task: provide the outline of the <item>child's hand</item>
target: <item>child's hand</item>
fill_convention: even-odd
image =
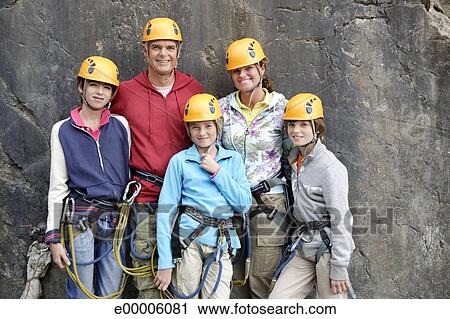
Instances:
[[[346,292],[348,284],[347,281],[343,280],[335,280],[331,279],[331,288],[334,294],[341,294]]]
[[[202,160],[200,164],[200,166],[211,174],[215,174],[220,168],[220,166],[218,164],[210,154],[206,153],[202,153],[201,156]]]
[[[157,271],[154,281],[156,288],[163,291],[167,290],[172,278],[172,268],[167,268],[169,269],[162,269]]]
[[[53,262],[61,269],[65,268],[66,265],[69,266],[70,262],[66,254],[66,250],[65,249],[62,245],[61,243],[50,243],[50,249]]]

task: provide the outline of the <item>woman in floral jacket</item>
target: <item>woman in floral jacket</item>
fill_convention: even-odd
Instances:
[[[268,61],[260,44],[257,40],[250,38],[245,38],[233,42],[228,48],[226,54],[226,67],[237,90],[219,101],[224,120],[222,143],[224,148],[238,151],[244,159],[247,178],[253,187],[265,181],[281,176],[281,166],[283,134],[283,115],[287,101],[283,95],[272,90],[271,80],[265,76]],[[232,297],[245,298],[267,298],[273,273],[276,269],[282,254],[282,248],[286,241],[285,234],[274,221],[268,220],[267,213],[275,208],[283,217],[286,212],[286,205],[283,185],[278,182],[267,192],[254,196],[252,209],[249,213],[250,218],[251,242],[251,266],[248,281],[249,291],[245,289],[233,289]],[[242,277],[242,270],[235,269],[235,273]]]

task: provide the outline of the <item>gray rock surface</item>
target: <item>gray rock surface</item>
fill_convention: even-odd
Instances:
[[[121,79],[129,79],[145,67],[139,44],[142,29],[150,17],[169,16],[178,21],[184,37],[180,69],[193,75],[204,84],[206,91],[221,97],[233,90],[232,84],[224,68],[224,50],[231,41],[248,35],[261,41],[270,60],[268,72],[274,79],[276,90],[290,97],[301,91],[311,91],[321,96],[325,109],[327,128],[327,144],[347,166],[350,179],[350,203],[355,220],[354,238],[357,245],[349,272],[359,298],[450,298],[449,186],[450,20],[450,2],[446,0],[358,0],[279,1],[235,0],[145,1],[141,0],[57,1],[2,0],[0,5],[0,181],[0,298],[18,298],[25,284],[27,248],[30,243],[26,231],[18,226],[45,220],[50,156],[49,135],[52,124],[65,117],[79,102],[75,86],[75,75],[82,60],[87,56],[97,54],[112,58],[118,63]],[[44,298],[64,298],[64,272],[52,267],[43,282]]]

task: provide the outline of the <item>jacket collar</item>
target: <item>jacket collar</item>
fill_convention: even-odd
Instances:
[[[187,148],[186,156],[186,160],[189,161],[194,161],[198,163],[199,165],[201,162],[201,158],[195,145],[194,143],[188,150]],[[232,157],[233,153],[232,151],[224,149],[223,147],[216,143],[215,145],[218,150],[215,160],[218,162],[221,160],[226,159]]]
[[[270,93],[272,96],[268,104],[264,109],[265,110],[271,109],[272,108],[280,101],[281,97],[284,97],[282,95],[274,91]],[[240,111],[241,107],[237,101],[237,97],[238,91],[234,92],[228,96],[229,98],[228,103],[231,107],[237,111]],[[268,99],[266,99],[262,102],[264,102]],[[267,93],[266,96],[267,98]]]
[[[175,80],[173,84],[172,89],[171,91],[175,91],[185,86],[191,82],[193,80],[191,76],[183,73],[175,69]],[[136,81],[138,82],[145,87],[154,91],[157,92],[155,88],[148,79],[148,70],[145,70],[135,77]]]
[[[78,113],[80,112],[82,107],[80,106],[71,111],[70,116],[72,123],[79,127],[87,127],[81,118],[80,114]],[[108,123],[109,123],[110,112],[108,109],[104,109],[101,115],[99,127],[100,127]]]
[[[318,156],[326,150],[326,146],[321,142],[320,138],[319,138],[315,146],[311,152],[303,159],[303,163],[310,161],[314,158]],[[296,146],[291,150],[289,155],[288,157],[289,163],[291,163],[298,157],[300,150],[298,146]]]

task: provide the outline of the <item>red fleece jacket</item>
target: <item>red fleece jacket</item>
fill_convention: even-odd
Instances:
[[[144,71],[134,78],[120,83],[119,90],[112,104],[112,112],[123,116],[128,120],[131,130],[132,140],[130,162],[130,168],[148,172],[164,177],[170,158],[175,154],[191,145],[191,141],[186,133],[183,118],[184,107],[187,101],[192,95],[204,92],[201,84],[189,75],[184,74],[176,70],[174,83],[172,89],[165,98],[160,94],[148,80],[148,71]],[[143,187],[136,201],[141,202],[157,202],[160,191],[160,188],[146,181],[141,181]]]

